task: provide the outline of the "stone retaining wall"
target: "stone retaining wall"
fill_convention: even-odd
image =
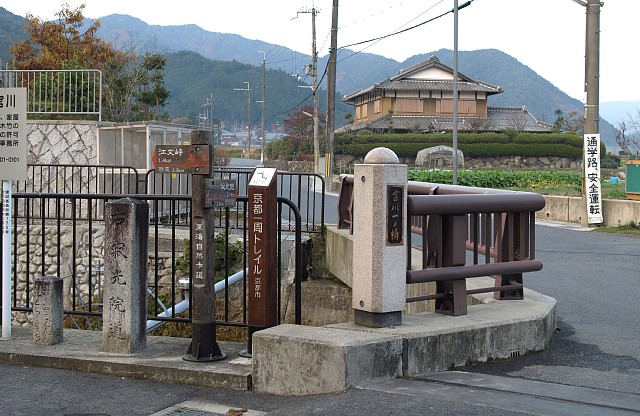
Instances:
[[[555,157],[534,157],[511,156],[507,157],[485,158],[465,158],[464,168],[508,168],[525,169],[548,170],[562,169],[577,170],[579,166],[579,161],[574,159]],[[335,165],[337,168],[353,166],[354,164],[363,163],[363,158],[358,158],[346,155],[336,155]],[[415,166],[415,157],[399,157],[399,162],[411,166]]]
[[[80,309],[81,303],[87,304],[90,295],[94,300],[98,299],[104,283],[103,265],[105,237],[103,228],[95,225],[91,241],[88,226],[76,225],[75,236],[72,226],[61,226],[59,233],[57,227],[46,227],[44,231],[44,262],[48,266],[43,274],[58,276],[64,279],[64,297],[65,309],[72,309],[74,287],[70,272],[75,268],[76,274],[76,309]],[[17,306],[27,305],[27,276],[38,277],[42,274],[43,226],[30,226],[27,235],[27,225],[18,225],[16,230],[17,238],[17,261],[15,265],[19,279],[14,289]],[[172,260],[170,252],[160,252],[158,262],[158,277],[160,287],[171,287]],[[148,269],[148,282],[152,285],[155,280],[156,261],[150,254]],[[24,312],[14,312],[14,323],[22,325],[29,324],[31,317]],[[33,279],[28,290],[33,303]],[[89,250],[91,250],[91,269],[93,273],[89,276]],[[176,280],[186,275],[176,269]],[[58,272],[57,262],[58,252],[60,256],[60,271]],[[74,236],[76,241],[74,258]],[[91,281],[91,294],[89,290],[89,281]]]
[[[50,121],[36,121],[30,120],[27,124],[28,152],[28,164],[74,164],[78,165],[85,164],[95,165],[97,161],[97,121]]]

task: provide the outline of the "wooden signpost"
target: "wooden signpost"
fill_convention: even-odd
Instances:
[[[214,273],[214,212],[206,205],[207,195],[207,184],[211,183],[213,170],[209,153],[212,148],[207,143],[207,131],[197,130],[192,133],[193,145],[173,146],[157,146],[154,152],[154,166],[157,171],[165,173],[192,173],[192,186],[191,263],[192,340],[188,350],[183,359],[188,361],[205,362],[221,360],[226,356],[220,349],[216,339]]]
[[[274,326],[278,324],[278,281],[277,258],[277,192],[276,169],[268,168],[257,168],[254,173],[249,183],[248,199],[249,221],[249,282],[249,295],[248,332],[249,338],[247,350],[243,355],[251,355],[251,343],[252,335],[255,331]]]

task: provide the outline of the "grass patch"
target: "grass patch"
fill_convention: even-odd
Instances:
[[[532,192],[548,195],[578,197],[582,196],[582,178],[580,172],[568,171],[521,171],[494,169],[479,169],[477,170],[459,170],[458,175],[458,184],[466,186],[502,189],[509,189],[517,191]],[[447,184],[452,184],[452,171],[446,170],[434,170],[410,169],[408,174],[409,180]],[[605,179],[609,175],[602,175],[601,185],[602,198],[626,200],[625,183],[614,184]]]
[[[640,225],[632,221],[628,224],[611,227],[598,227],[593,230],[595,232],[607,233],[623,235],[640,236]]]

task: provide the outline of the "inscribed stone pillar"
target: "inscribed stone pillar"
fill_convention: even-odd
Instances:
[[[33,322],[33,342],[42,345],[54,345],[63,341],[63,324],[64,318],[63,295],[63,281],[60,277],[52,276],[45,276],[36,279],[34,285]]]
[[[103,300],[103,338],[102,351],[115,353],[132,354],[146,347],[146,299],[148,260],[148,203],[128,198],[124,198],[105,204],[105,278]]]
[[[406,204],[407,166],[399,164],[397,156],[391,150],[384,148],[376,148],[369,152],[365,158],[364,163],[355,165],[354,180],[354,220],[353,229],[354,243],[353,266],[353,296],[354,320],[356,324],[374,327],[400,325],[402,321],[402,312],[405,308],[406,278]]]

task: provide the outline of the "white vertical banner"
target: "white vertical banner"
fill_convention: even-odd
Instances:
[[[587,196],[586,200],[587,204],[587,216],[589,224],[598,224],[603,223],[601,191],[600,147],[600,134],[584,134],[584,161],[585,189]]]
[[[27,130],[26,126],[27,120],[27,99],[26,88],[0,88],[0,178],[2,182],[2,326],[2,339],[9,339],[11,335],[11,245],[12,241],[11,206],[11,194],[12,180],[26,180],[27,172]]]

